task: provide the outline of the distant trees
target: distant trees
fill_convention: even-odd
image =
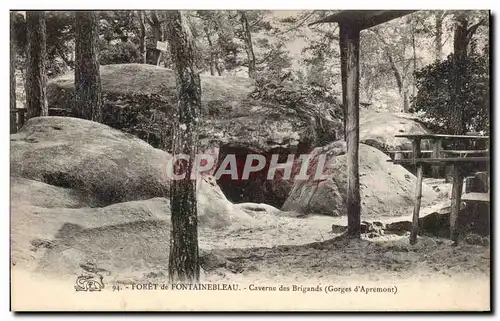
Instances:
[[[102,118],[102,103],[101,82],[99,68],[99,47],[98,43],[99,39],[98,17],[96,11],[77,11],[75,14],[75,34],[76,38],[75,67],[75,103],[74,110],[75,114],[82,118],[95,121],[100,122]]]
[[[417,71],[416,76],[418,92],[413,101],[413,110],[424,112],[430,127],[437,132],[457,134],[463,134],[468,131],[482,131],[489,132],[490,96],[489,67],[489,46],[487,42],[482,50],[474,50],[474,37],[481,26],[487,25],[487,17],[483,14],[459,11],[453,14],[453,42],[454,52],[442,61],[438,61]]]
[[[241,36],[245,44],[245,48],[247,55],[247,61],[248,73],[250,78],[255,78],[256,74],[256,64],[255,55],[253,49],[252,37],[251,36],[250,27],[245,11],[238,11],[240,17],[241,25],[242,29]]]
[[[46,33],[45,16],[43,11],[26,11],[27,46],[26,51],[26,85],[25,83],[26,96],[27,118],[29,118],[48,115],[48,109],[46,93],[47,76],[46,71],[47,54],[46,47]]]
[[[469,68],[468,57],[468,47],[471,40],[479,27],[486,24],[487,20],[484,18],[479,18],[479,21],[474,24],[470,25],[470,16],[466,12],[458,11],[454,17],[455,22],[454,31],[454,51],[452,60],[453,62],[453,77],[452,81],[453,85],[453,90],[450,116],[451,116],[450,128],[453,132],[453,134],[464,134],[467,130],[467,121],[464,116],[466,107],[463,100],[461,98],[466,90],[466,83],[468,79],[467,74]]]
[[[202,10],[183,12],[185,24],[190,27],[193,43],[194,61],[197,70],[218,76],[246,73],[250,77],[265,83],[278,83],[289,80],[324,90],[335,96],[340,96],[340,59],[338,47],[339,36],[337,24],[325,24],[307,28],[307,24],[332,13],[331,11],[303,11],[283,17],[270,11],[248,10]],[[479,55],[478,48],[482,47],[487,36],[480,27],[485,24],[479,11],[460,12],[456,11],[419,11],[401,19],[394,20],[361,33],[360,80],[361,100],[404,111],[410,111],[412,96],[418,95],[414,72],[434,61],[439,61],[450,52],[453,46],[459,60],[464,47],[469,54]],[[166,20],[164,11],[98,11],[100,64],[131,63],[144,63],[172,67],[171,56],[156,49],[156,41],[165,41]],[[75,15],[71,12],[48,12],[44,16],[46,24],[46,56],[45,69],[48,78],[75,68]],[[24,64],[27,57],[27,25],[23,15],[16,13],[14,24],[15,50],[17,67]],[[291,52],[290,43],[300,43],[303,52]],[[457,71],[454,81],[459,89],[461,81],[458,76],[463,73]],[[21,69],[21,80],[26,73]],[[459,62],[454,67],[461,68]],[[458,25],[465,25],[461,30]]]
[[[173,157],[179,154],[190,155],[189,159],[182,166],[185,177],[179,180],[173,180],[171,184],[171,195],[170,199],[172,227],[169,261],[169,278],[171,282],[183,281],[198,282],[200,270],[199,261],[197,224],[198,220],[197,213],[196,180],[191,178],[193,161],[197,150],[197,129],[201,112],[201,86],[199,74],[195,70],[193,43],[185,24],[186,22],[179,11],[169,11],[165,14],[166,20],[166,34],[176,77],[178,105],[174,121],[173,150]]]

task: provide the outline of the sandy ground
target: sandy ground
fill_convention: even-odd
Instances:
[[[41,249],[33,253],[34,261],[29,271],[19,265],[12,268],[13,308],[19,310],[27,309],[142,310],[147,309],[270,310],[281,309],[304,310],[347,310],[354,309],[383,310],[458,310],[489,310],[490,283],[490,246],[470,245],[463,242],[454,247],[448,239],[419,237],[417,245],[409,245],[408,236],[385,235],[372,238],[363,235],[361,240],[347,240],[331,232],[332,224],[347,225],[347,217],[333,217],[314,215],[304,217],[282,216],[264,212],[256,216],[260,226],[249,228],[213,229],[205,228],[199,230],[199,242],[201,258],[201,282],[239,285],[238,296],[219,291],[209,293],[188,291],[172,293],[131,291],[130,286],[140,284],[167,284],[167,256],[164,245],[168,238],[168,224],[155,222],[91,231],[73,244],[69,242],[61,249]],[[76,253],[90,254],[101,260],[110,273],[103,273],[106,297],[82,295],[74,291],[75,274],[72,263],[81,260]],[[380,293],[362,296],[354,292],[356,286],[397,289],[398,293]],[[366,217],[362,220],[388,222],[411,219],[412,208],[408,208],[404,217]],[[286,286],[296,290],[289,293],[250,290],[258,286]],[[437,203],[421,210],[423,216],[443,206]],[[43,299],[33,300],[25,296],[26,292],[35,294],[40,291]],[[306,289],[319,286],[323,291],[321,295]],[[123,235],[125,239],[117,243],[110,236]],[[336,300],[329,299],[325,289],[330,289]],[[61,296],[72,298],[64,302],[55,298]],[[113,292],[113,287],[121,287],[123,291]],[[92,245],[82,250],[81,245]],[[447,198],[444,192],[441,202]]]

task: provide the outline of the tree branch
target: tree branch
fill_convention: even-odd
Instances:
[[[483,18],[477,23],[471,26],[471,27],[467,29],[467,38],[469,42],[470,40],[479,27],[485,24],[486,23],[486,19]]]
[[[277,36],[280,36],[289,32],[297,29],[304,25],[305,23],[316,11],[313,11],[305,17],[300,23],[295,26],[292,27],[287,30],[282,32],[282,33],[277,34]]]
[[[150,19],[147,13],[145,14],[144,15],[145,19],[150,26],[154,25],[153,24],[152,20]]]

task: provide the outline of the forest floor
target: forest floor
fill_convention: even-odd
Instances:
[[[424,236],[418,238],[418,244],[410,245],[407,233],[401,236],[389,234],[373,237],[363,234],[360,240],[347,240],[332,232],[332,224],[346,226],[348,218],[317,215],[297,216],[290,212],[287,217],[264,212],[257,217],[259,225],[250,227],[237,226],[221,229],[199,228],[199,239],[201,270],[201,283],[237,284],[245,290],[257,286],[279,286],[284,285],[310,287],[333,285],[338,288],[351,289],[358,285],[385,287],[397,287],[409,303],[412,299],[411,293],[424,289],[436,295],[423,298],[428,304],[420,307],[437,308],[488,309],[490,278],[490,245],[476,245],[461,242],[455,247],[448,239]],[[58,282],[64,282],[65,291],[73,288],[76,272],[74,263],[83,261],[82,253],[99,261],[99,267],[106,270],[103,274],[107,289],[150,283],[163,284],[168,283],[168,250],[165,246],[169,240],[169,224],[150,221],[93,230],[75,237],[63,244],[53,244],[34,253],[36,268],[30,272],[31,277],[38,275],[37,281],[51,288]],[[411,220],[412,207],[408,207],[405,216],[363,217],[365,221],[386,223]],[[17,276],[13,285],[22,283],[24,268],[14,266],[12,272]],[[442,206],[439,202],[422,209],[422,217]],[[314,296],[303,302],[303,309],[315,306]],[[461,300],[456,298],[457,291],[465,295]],[[442,183],[439,190],[446,191],[448,186]],[[256,301],[249,308],[261,308]],[[383,305],[391,310],[389,302],[398,301],[388,301]],[[435,305],[445,299],[448,304]],[[444,200],[447,193],[443,192],[440,201]],[[477,300],[470,301],[470,296],[475,296]],[[394,309],[401,307],[395,304]]]

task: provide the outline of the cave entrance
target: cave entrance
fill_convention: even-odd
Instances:
[[[223,192],[228,199],[235,203],[242,203],[247,202],[268,204],[278,208],[282,206],[288,195],[288,191],[282,187],[282,183],[288,184],[280,179],[271,180],[267,180],[270,162],[273,154],[279,154],[279,163],[285,163],[290,151],[284,148],[277,148],[265,153],[260,153],[247,148],[222,146],[219,151],[218,161],[216,167],[216,171],[218,171],[221,163],[227,155],[231,154],[235,155],[237,167],[238,179],[234,181],[229,174],[221,175],[217,182]],[[245,180],[241,179],[247,156],[251,154],[258,154],[266,157],[266,165],[262,170],[250,173],[249,178]],[[258,164],[255,159],[253,165]]]

